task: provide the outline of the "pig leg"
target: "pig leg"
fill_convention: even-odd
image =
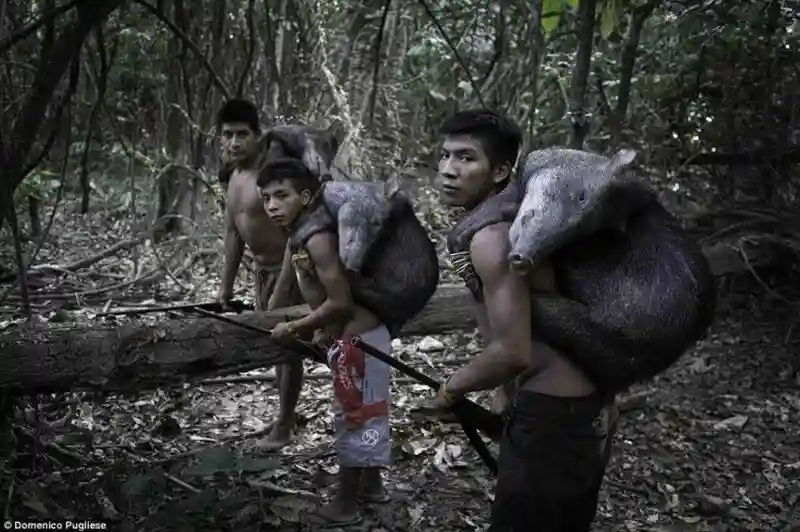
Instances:
[[[624,361],[641,355],[633,344],[618,330],[610,329],[603,325],[592,320],[587,307],[581,303],[557,296],[539,295],[532,300],[532,319],[535,334],[552,347],[562,352],[584,371],[589,379],[596,383],[602,382],[616,388],[615,383],[626,380]],[[606,389],[616,393],[620,389]]]

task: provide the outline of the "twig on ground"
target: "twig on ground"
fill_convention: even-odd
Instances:
[[[103,251],[84,259],[79,260],[65,265],[46,265],[32,266],[26,269],[25,272],[29,270],[50,270],[54,271],[75,273],[75,270],[82,269],[94,264],[99,261],[120,251],[134,247],[144,241],[150,233],[148,232],[136,238],[123,241],[118,243]],[[56,294],[51,297],[45,294],[32,294],[32,297],[38,299],[70,299],[80,292],[69,294]],[[0,297],[0,305],[6,300],[16,286],[16,284],[11,284]],[[107,287],[94,290],[91,294],[100,294],[111,290],[118,289],[117,284]],[[84,294],[91,295],[88,291]],[[141,277],[134,280],[135,283]],[[35,259],[35,255],[31,260]]]
[[[148,465],[161,465],[191,457],[201,453],[209,449],[210,447],[203,446],[192,450],[180,453],[155,460],[148,461]],[[219,446],[211,446],[214,447],[221,447]]]
[[[60,267],[63,269],[73,271],[87,267],[95,263],[120,251],[129,249],[140,244],[152,233],[149,231],[135,238],[126,240],[118,243],[103,251],[91,256]]]
[[[177,478],[170,474],[165,473],[165,477],[172,482],[188,491],[195,493],[200,493],[200,490]]]
[[[29,273],[36,274],[54,273],[64,275],[71,275],[77,277],[86,277],[95,276],[113,279],[122,280],[126,277],[122,274],[118,274],[107,272],[91,271],[87,272],[75,271],[65,269],[61,266],[53,264],[41,264],[39,265],[33,266],[28,269]]]
[[[645,489],[636,487],[610,479],[606,478],[605,481],[606,484],[622,490],[642,495],[644,497],[649,497],[651,493]]]
[[[79,300],[86,297],[101,295],[108,292],[120,290],[134,285],[147,283],[155,281],[166,274],[164,271],[153,269],[131,280],[92,290],[67,293],[37,293],[30,295],[33,299],[64,300],[75,299]]]
[[[193,493],[200,493],[200,490],[168,473],[165,473],[165,478],[182,488]],[[151,462],[144,458],[132,452],[128,448],[123,448],[125,453],[139,463],[147,463],[148,465],[152,465],[158,462]],[[205,449],[201,448],[193,452],[195,455]]]
[[[260,480],[256,481],[247,481],[250,486],[258,489],[262,489],[270,493],[281,495],[290,495],[307,497],[313,499],[319,499],[320,495],[304,490],[292,489],[279,486],[267,480]]]
[[[165,270],[156,269],[152,269],[147,272],[131,280],[92,290],[67,293],[39,293],[31,294],[31,298],[35,299],[64,300],[75,299],[79,300],[86,297],[101,295],[113,291],[117,291],[135,285],[147,284],[158,280],[166,274]],[[191,254],[183,266],[174,272],[175,277],[180,275],[189,269],[199,257],[203,255],[207,251],[201,250]]]
[[[160,269],[164,271],[166,275],[176,283],[183,291],[187,291],[187,287],[171,272],[169,268],[161,258],[156,245],[152,246],[153,254]],[[181,248],[180,246],[176,246],[176,250]]]
[[[43,445],[45,450],[51,457],[56,459],[59,463],[68,462],[72,465],[81,466],[86,464],[86,460],[81,456],[66,449],[54,442],[44,442],[30,431],[23,427],[17,425],[16,431],[19,435],[30,441],[34,444],[39,444]]]

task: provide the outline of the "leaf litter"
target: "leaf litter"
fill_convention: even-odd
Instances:
[[[87,457],[86,471],[39,475],[36,490],[30,481],[16,490],[23,512],[31,516],[98,515],[101,488],[113,511],[104,513],[137,523],[135,529],[170,530],[180,512],[198,530],[213,530],[216,522],[234,523],[241,530],[304,530],[304,515],[312,511],[332,487],[337,469],[332,450],[332,413],[328,381],[307,381],[299,405],[300,429],[293,443],[272,456],[256,452],[252,436],[267,427],[278,409],[274,381],[186,387],[177,392],[144,392],[136,398],[108,397],[102,403],[85,400],[46,412],[47,420],[71,416],[66,430],[88,430],[92,443],[71,442],[62,434],[46,436]],[[800,395],[793,383],[776,379],[789,358],[789,349],[763,331],[770,343],[724,340],[724,329],[734,326],[731,320],[720,320],[706,341],[645,389],[648,401],[622,414],[616,446],[598,507],[597,530],[699,530],[779,530],[792,524],[800,470]],[[392,415],[395,463],[386,476],[392,502],[367,509],[364,530],[479,530],[487,523],[494,481],[456,426],[411,419],[408,411],[429,393],[423,386],[395,385]],[[423,356],[413,352],[414,339],[405,339],[397,351],[444,374],[449,368],[441,364],[472,341],[468,336],[443,337],[447,349]],[[178,424],[181,433],[168,437],[153,435],[153,428],[167,411]],[[52,490],[55,482],[67,480],[85,488],[76,499]],[[18,478],[25,475],[19,464],[5,464]],[[696,372],[698,356],[708,367],[702,372]],[[175,482],[172,477],[195,487],[196,493]]]

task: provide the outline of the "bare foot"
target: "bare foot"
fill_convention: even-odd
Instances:
[[[323,525],[332,526],[345,526],[358,524],[362,522],[363,518],[356,508],[346,508],[339,498],[337,497],[317,511],[317,516],[324,521]]]
[[[264,438],[258,441],[256,445],[259,449],[269,451],[275,451],[291,443],[293,423],[276,423],[269,434]]]

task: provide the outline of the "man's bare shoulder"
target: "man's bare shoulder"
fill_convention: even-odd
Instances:
[[[234,169],[229,182],[229,186],[233,185],[240,186],[248,184],[254,184],[257,177],[257,170],[247,168],[243,169],[238,168]]]
[[[308,238],[305,246],[309,254],[315,262],[320,260],[326,262],[330,261],[334,259],[338,260],[338,239],[336,234],[328,231],[323,231],[314,234]]]
[[[527,290],[545,293],[555,291],[557,285],[552,262],[548,259],[541,260],[524,278],[511,272],[508,258],[511,250],[510,240],[508,235],[510,224],[506,222],[502,222],[485,227],[476,233],[473,239],[470,252],[476,272],[483,280],[500,279],[506,276],[523,279]]]
[[[507,269],[509,265],[508,260],[510,249],[509,232],[510,224],[506,222],[501,222],[486,226],[475,233],[470,246],[470,254],[472,261],[476,268],[480,270],[488,268],[492,270],[499,269]]]
[[[238,169],[234,169],[228,183],[227,194],[228,197],[232,197],[239,198],[242,186],[242,172]]]

